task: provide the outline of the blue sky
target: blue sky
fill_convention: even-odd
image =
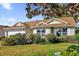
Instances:
[[[25,22],[39,20],[43,19],[41,16],[41,15],[33,17],[32,19],[28,19],[26,16],[26,11],[25,10],[26,4],[24,3],[5,3],[7,4],[0,3],[0,25],[10,25],[10,26],[18,22]]]

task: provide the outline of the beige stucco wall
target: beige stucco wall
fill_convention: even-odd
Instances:
[[[67,35],[74,35],[75,33],[75,28],[68,28],[67,31]]]
[[[50,28],[46,28],[46,35],[51,33],[51,29]]]
[[[33,34],[36,34],[37,33],[37,29],[33,29]]]

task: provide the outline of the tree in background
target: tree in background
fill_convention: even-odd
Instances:
[[[76,19],[78,19],[79,15],[79,4],[77,3],[27,3],[26,6],[26,12],[27,10],[26,15],[28,18],[32,18],[33,17],[41,14],[43,17],[47,19],[53,17],[58,17],[67,16],[71,16],[75,18]]]

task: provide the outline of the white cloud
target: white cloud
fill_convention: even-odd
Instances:
[[[13,18],[9,18],[8,21],[11,22],[15,21],[15,22],[17,21]]]
[[[7,21],[8,25],[12,25],[18,22],[16,19],[12,18],[8,18]]]
[[[0,5],[4,6],[2,7],[8,10],[11,10],[12,9],[11,5],[13,4],[10,3],[0,3]]]
[[[6,25],[11,26],[18,22],[20,22],[14,18],[7,18],[3,17],[1,18],[0,19],[0,25]]]

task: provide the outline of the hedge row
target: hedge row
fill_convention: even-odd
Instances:
[[[49,34],[44,37],[41,37],[38,35],[31,34],[27,36],[24,34],[17,34],[15,35],[14,35],[7,37],[1,39],[1,44],[4,46],[17,45],[31,44],[42,44],[55,43],[59,43],[63,42],[70,43],[77,43],[77,40],[75,40],[74,36],[61,36],[59,37],[52,34]],[[75,37],[79,37],[78,35],[75,35]]]

